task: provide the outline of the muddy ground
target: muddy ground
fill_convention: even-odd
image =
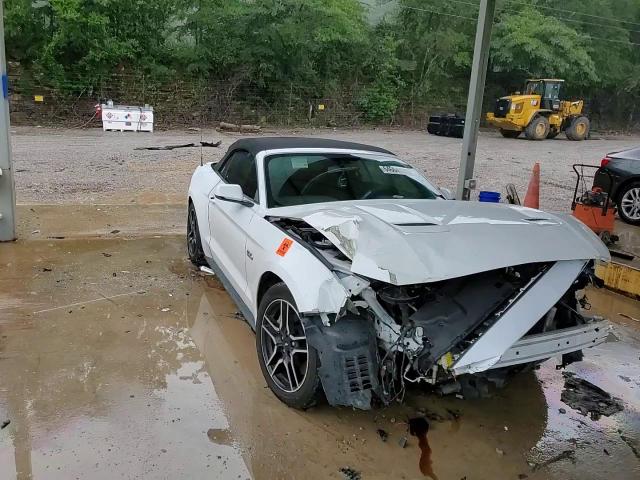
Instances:
[[[19,202],[35,204],[62,203],[183,203],[191,173],[200,160],[200,149],[195,148],[166,151],[141,151],[134,148],[155,145],[172,145],[199,142],[201,137],[207,141],[222,140],[222,147],[201,149],[204,162],[219,160],[226,149],[239,135],[224,134],[213,130],[156,132],[152,134],[129,132],[103,132],[98,129],[76,130],[55,130],[16,126],[12,139]],[[476,174],[479,190],[495,190],[503,192],[506,183],[514,183],[523,199],[534,162],[541,163],[541,208],[553,211],[569,211],[575,178],[571,165],[575,163],[598,164],[605,153],[639,145],[640,138],[624,136],[577,142],[568,141],[562,135],[553,140],[533,142],[522,139],[505,139],[495,132],[481,132],[478,143]],[[281,130],[264,133],[276,135],[306,135],[361,142],[385,147],[424,171],[439,186],[455,189],[462,140],[435,136],[419,131],[381,130],[343,130],[317,129],[289,131]]]
[[[420,478],[418,440],[407,433],[407,419],[425,414],[432,424],[428,436],[434,479],[631,479],[640,474],[640,380],[637,367],[640,344],[639,303],[605,292],[592,295],[593,309],[612,316],[619,341],[588,350],[585,361],[569,368],[623,400],[624,412],[594,422],[560,402],[563,379],[551,360],[534,373],[523,374],[489,400],[439,398],[416,389],[408,393],[405,404],[367,413],[322,405],[306,412],[291,410],[276,400],[266,387],[256,359],[253,334],[215,278],[201,276],[184,257],[184,238],[179,235],[137,235],[122,221],[127,237],[77,232],[64,239],[44,238],[0,246],[0,419],[12,422],[0,431],[0,470],[5,478],[301,478],[344,478],[339,469],[349,467],[361,473],[362,478]],[[390,437],[383,443],[376,430],[384,429]],[[406,437],[406,448],[398,445]]]
[[[217,280],[195,271],[184,256],[184,193],[194,161],[194,151],[132,152],[135,145],[200,140],[188,132],[149,135],[21,130],[13,138],[17,158],[18,180],[20,241],[0,245],[0,428],[0,479],[39,479],[188,478],[273,479],[346,478],[341,469],[351,469],[365,479],[424,479],[419,463],[430,466],[432,478],[445,479],[631,479],[640,477],[640,303],[605,291],[589,291],[593,310],[612,319],[618,340],[586,351],[585,360],[567,369],[621,399],[624,411],[595,421],[562,403],[563,378],[551,359],[537,371],[522,374],[488,400],[462,400],[455,397],[440,398],[418,389],[410,390],[404,404],[367,412],[321,405],[304,413],[287,408],[270,393],[258,367],[254,336]],[[418,133],[348,132],[333,135],[385,145],[415,159],[424,156],[410,149],[408,141],[429,143]],[[591,160],[628,140],[601,141],[571,144]],[[408,419],[424,415],[430,423],[426,445],[408,432]],[[488,136],[481,137],[481,150],[494,140],[520,146],[520,142]],[[535,143],[531,148],[564,148],[566,141]],[[434,139],[452,152],[459,146],[455,139]],[[222,151],[204,151],[212,159]],[[389,435],[384,443],[378,429]],[[224,147],[232,140],[224,135]]]

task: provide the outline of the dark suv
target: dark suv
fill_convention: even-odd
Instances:
[[[594,186],[603,188],[605,190],[611,190],[611,197],[617,205],[620,218],[627,223],[640,226],[640,147],[631,149],[607,154],[601,161],[601,167],[596,174],[594,180]],[[608,173],[612,174],[613,184],[610,189],[610,179]]]

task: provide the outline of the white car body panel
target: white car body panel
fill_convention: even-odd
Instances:
[[[301,218],[324,235],[352,261],[351,272],[397,285],[403,285],[432,282],[519,264],[559,260],[609,259],[609,251],[591,231],[577,229],[572,223],[577,221],[571,217],[566,218],[533,209],[477,202],[422,200],[368,200],[352,202],[337,202],[272,209],[270,215]]]
[[[345,304],[348,294],[346,289],[332,272],[306,249],[295,242],[283,258],[275,253],[283,240],[290,237],[264,218],[267,209],[259,203],[250,208],[218,200],[218,205],[226,203],[225,216],[219,211],[213,214],[212,205],[217,209],[216,200],[212,201],[213,189],[221,180],[210,162],[197,168],[193,174],[189,190],[189,198],[193,201],[198,217],[200,235],[205,256],[213,260],[251,312],[250,324],[254,325],[258,307],[256,302],[259,283],[264,272],[271,272],[284,280],[291,291],[300,313],[337,313]],[[266,198],[262,180],[263,174],[258,173],[260,198]],[[237,240],[236,236],[240,233],[240,221],[244,229],[244,240]],[[241,260],[245,262],[243,279],[240,264]],[[248,263],[246,250],[254,257]],[[231,248],[233,253],[224,252],[227,247]],[[216,229],[222,222],[222,230]],[[216,235],[224,240],[216,240]],[[234,219],[236,215],[244,218]],[[236,263],[231,262],[232,256]]]
[[[247,249],[253,257],[253,261],[247,262],[247,278],[252,298],[256,300],[260,281],[264,272],[272,272],[282,279],[288,286],[296,302],[299,312],[304,313],[337,313],[344,305],[348,297],[348,292],[335,275],[322,263],[295,240],[285,256],[280,256],[276,253],[283,240],[292,238],[263,218],[257,216],[248,229]],[[253,300],[250,305],[253,311],[257,313],[257,303]]]
[[[209,204],[208,213],[210,234],[209,238],[212,257],[224,271],[245,303],[251,303],[247,287],[246,264],[246,256],[247,230],[255,215],[253,209],[239,204],[211,198]]]
[[[210,246],[211,242],[211,234],[208,222],[208,211],[211,192],[220,181],[220,176],[213,170],[211,162],[195,169],[191,179],[189,190],[189,198],[193,203],[197,213],[199,230],[203,249],[206,256],[211,259],[212,255]]]
[[[549,348],[554,337],[549,332],[534,338],[524,336],[567,291],[589,260],[609,261],[609,252],[596,235],[570,215],[552,214],[528,208],[496,204],[444,200],[374,199],[268,208],[264,168],[265,157],[276,154],[343,153],[399,161],[394,155],[361,150],[316,148],[288,148],[261,151],[255,155],[259,202],[250,207],[213,198],[213,188],[222,180],[210,162],[195,169],[189,189],[189,197],[195,207],[204,255],[232,295],[247,319],[254,327],[258,309],[258,292],[264,275],[276,275],[287,285],[301,315],[339,316],[362,291],[373,280],[399,286],[440,282],[517,265],[549,262],[554,264],[509,306],[495,323],[456,358],[450,370],[456,374],[476,373],[498,366],[514,364],[514,348],[537,344]],[[347,271],[336,269],[321,255],[317,255],[271,219],[300,219],[318,231],[351,261]],[[605,341],[600,329],[587,329],[578,335],[580,342],[593,345]],[[285,238],[294,242],[285,254],[280,256],[277,251]],[[390,345],[400,328],[384,331]],[[414,170],[413,174],[438,194],[442,193]],[[544,358],[544,351],[528,351],[537,358]]]

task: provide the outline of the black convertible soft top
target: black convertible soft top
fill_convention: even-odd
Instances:
[[[393,153],[383,148],[351,142],[320,138],[298,137],[250,137],[237,140],[229,147],[229,151],[240,149],[248,151],[254,155],[261,151],[277,149],[300,148],[312,148],[343,149],[358,150],[395,155]]]

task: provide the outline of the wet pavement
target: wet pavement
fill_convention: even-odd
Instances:
[[[638,226],[628,224],[616,218],[614,229],[614,233],[619,237],[613,248],[617,250],[633,256],[633,258],[622,258],[619,256],[614,256],[613,259],[617,262],[626,264],[640,270],[640,227]]]
[[[148,237],[171,234],[179,235],[187,231],[184,222],[187,212],[186,204],[131,204],[53,205],[17,205],[17,225],[18,237],[22,239],[35,240],[102,237],[115,239],[119,238]]]
[[[362,479],[563,479],[640,479],[640,303],[608,292],[589,292],[593,311],[612,317],[618,340],[586,351],[585,360],[567,368],[622,400],[624,411],[594,422],[560,401],[564,380],[551,359],[536,372],[523,373],[489,399],[467,400],[437,397],[416,389],[409,392],[403,405],[366,412],[322,405],[302,413],[284,406],[268,391],[257,361],[254,335],[216,279],[196,272],[184,257],[184,237],[167,228],[163,233],[150,219],[174,214],[142,210],[136,215],[150,226],[138,230],[116,212],[107,222],[92,211],[76,213],[83,222],[68,221],[68,227],[50,220],[54,212],[42,213],[40,233],[23,235],[26,240],[0,245],[0,426],[10,421],[0,432],[0,478],[37,479],[106,478],[301,478],[346,478],[345,473],[359,473]],[[409,432],[409,419],[426,416],[430,427],[425,435]],[[33,216],[22,225],[26,233],[36,220]],[[383,442],[379,428],[389,435]]]

